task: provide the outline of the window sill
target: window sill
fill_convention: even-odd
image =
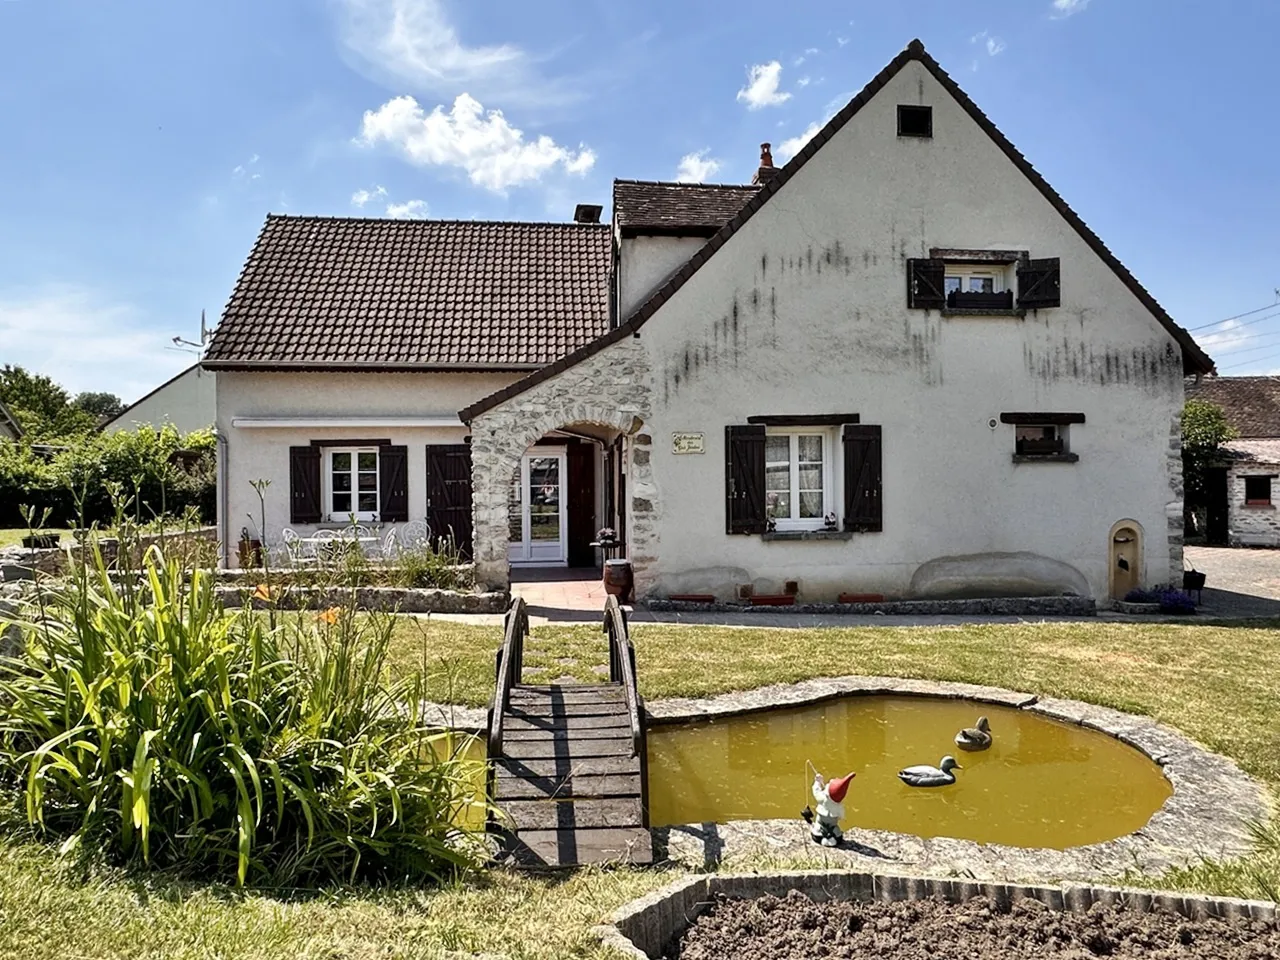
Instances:
[[[1269,510],[1275,510],[1276,508],[1275,504],[1271,503],[1255,502],[1244,502],[1243,507],[1250,510],[1260,510],[1264,511]]]
[[[1016,464],[1023,463],[1077,463],[1080,457],[1076,453],[1044,454],[1040,455],[1020,454],[1014,453],[1011,461]]]
[[[761,538],[765,542],[776,541],[818,541],[823,540],[830,541],[851,540],[855,534],[847,531],[815,530],[787,530],[762,533]]]
[[[1007,309],[985,308],[944,308],[940,312],[944,318],[973,317],[1026,318],[1026,310],[1021,308]]]

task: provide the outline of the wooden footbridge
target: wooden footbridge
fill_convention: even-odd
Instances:
[[[498,809],[490,827],[502,836],[504,853],[517,865],[528,867],[563,867],[618,860],[647,865],[654,859],[648,824],[647,758],[642,709],[636,683],[635,658],[625,613],[612,595],[605,605],[603,625],[609,648],[609,683],[522,684],[524,641],[529,631],[527,607],[516,597],[504,618],[504,641],[497,655],[497,684],[488,716],[489,795]]]

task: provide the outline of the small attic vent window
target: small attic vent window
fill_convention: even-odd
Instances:
[[[906,105],[899,105],[897,109],[898,123],[898,136],[928,138],[932,138],[932,108],[928,106]]]

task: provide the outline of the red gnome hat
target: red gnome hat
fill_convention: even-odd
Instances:
[[[851,780],[855,778],[856,774],[851,772],[844,777],[832,780],[828,783],[827,790],[829,796],[831,800],[837,803],[841,803],[846,795]]]

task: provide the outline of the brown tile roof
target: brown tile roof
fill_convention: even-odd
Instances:
[[[1243,439],[1226,442],[1222,447],[1231,458],[1238,461],[1274,464],[1280,464],[1280,439],[1257,439],[1249,440]]]
[[[1185,392],[1186,398],[1205,400],[1216,404],[1222,408],[1229,423],[1238,430],[1241,438],[1280,438],[1280,379],[1260,376],[1236,376],[1232,377],[1205,377],[1198,383],[1188,379]]]
[[[699,184],[618,179],[614,181],[613,192],[614,217],[622,235],[652,234],[710,236],[730,221],[761,188],[757,185]]]
[[[902,51],[820,130],[783,168],[760,187],[734,216],[718,230],[695,254],[622,323],[597,340],[464,409],[459,415],[465,422],[626,337],[631,336],[670,299],[705,262],[716,254],[755,212],[788,183],[799,170],[910,61],[920,62],[1086,242],[1180,345],[1185,374],[1212,373],[1214,363],[1186,331],[1182,329],[1054,189],[930,55],[917,38]]]
[[[537,367],[574,351],[609,330],[609,277],[612,243],[609,225],[305,217],[270,215],[256,241],[225,310],[203,363],[211,369],[396,369]]]

